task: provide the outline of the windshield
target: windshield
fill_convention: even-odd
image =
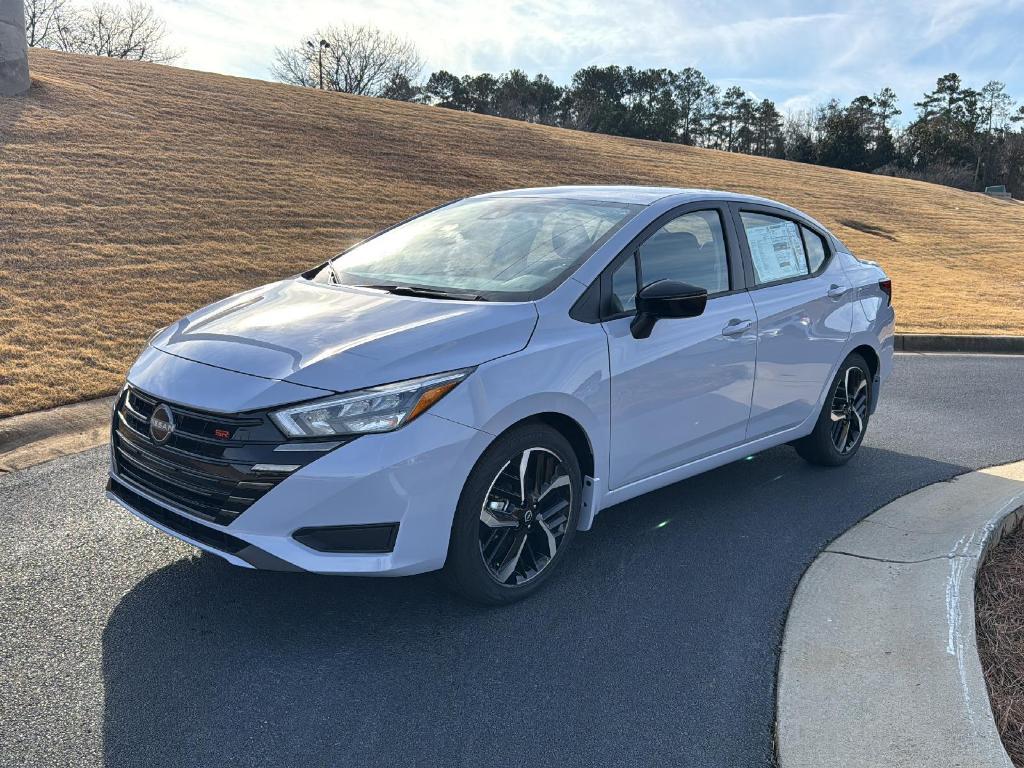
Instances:
[[[358,245],[332,260],[333,280],[344,285],[418,287],[478,295],[482,298],[516,300],[536,298],[554,287],[642,207],[623,203],[539,198],[475,198],[439,208],[400,225]]]

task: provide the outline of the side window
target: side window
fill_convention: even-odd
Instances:
[[[825,244],[821,236],[805,227],[801,227],[801,230],[808,260],[810,272],[815,272],[821,267],[825,260],[828,252]]]
[[[607,310],[609,314],[618,314],[624,312],[631,312],[635,310],[635,302],[638,284],[635,258],[631,257],[625,260],[612,274],[612,281],[611,298]]]
[[[646,285],[662,279],[672,279],[705,288],[710,295],[730,290],[725,241],[719,212],[712,210],[683,214],[668,222],[645,241],[638,251],[642,284]]]
[[[763,284],[810,274],[799,229],[794,222],[774,216],[759,213],[741,212],[741,217],[749,246],[754,268],[756,283]]]

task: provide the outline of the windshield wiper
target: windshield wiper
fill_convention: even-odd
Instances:
[[[419,287],[407,285],[383,284],[371,284],[369,285],[357,285],[353,287],[381,290],[396,295],[453,300],[472,301],[488,301],[485,297],[474,293],[452,292],[433,288]]]

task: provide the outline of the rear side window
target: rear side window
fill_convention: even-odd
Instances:
[[[812,273],[817,271],[822,265],[826,259],[828,251],[822,237],[805,227],[801,227],[801,230],[808,260],[809,268]]]
[[[809,270],[799,227],[794,222],[778,217],[759,213],[741,212],[741,217],[749,246],[755,274],[755,282],[760,285],[807,275]]]

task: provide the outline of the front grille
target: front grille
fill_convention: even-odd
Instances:
[[[120,397],[115,410],[112,437],[114,462],[117,475],[170,505],[211,522],[226,526],[288,476],[291,472],[254,471],[253,466],[262,464],[302,466],[325,454],[322,443],[313,450],[302,450],[302,443],[291,444],[287,453],[274,450],[287,441],[265,412],[233,416],[203,412],[164,402],[129,386]],[[150,434],[150,418],[161,404],[169,408],[176,428],[164,442],[159,444]]]

